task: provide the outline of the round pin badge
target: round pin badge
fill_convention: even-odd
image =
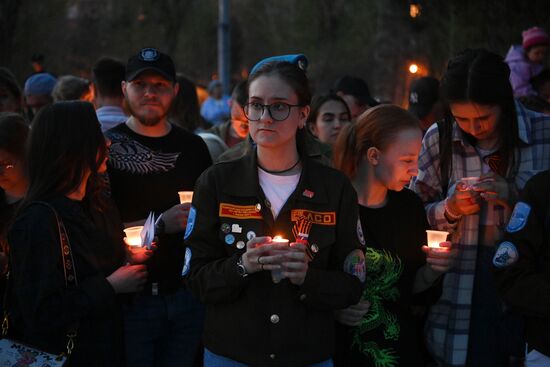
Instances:
[[[228,234],[231,230],[231,226],[227,223],[223,223],[220,228],[222,232]]]
[[[235,242],[235,238],[234,235],[231,234],[227,234],[225,237],[225,243],[229,245],[231,245]]]
[[[313,253],[317,253],[319,250],[319,248],[317,244],[312,244],[311,246],[311,250]]]
[[[260,205],[262,204],[258,203],[256,205],[256,209],[258,212],[261,211],[262,206]]]
[[[246,235],[247,239],[250,240],[256,237],[256,233],[253,231],[248,231]]]
[[[243,249],[245,246],[245,242],[243,241],[238,241],[236,245],[237,248],[239,249]]]

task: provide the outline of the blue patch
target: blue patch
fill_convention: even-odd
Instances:
[[[526,224],[531,210],[531,206],[524,202],[518,202],[515,207],[509,222],[505,230],[510,233],[518,232],[524,228]]]
[[[192,256],[192,251],[188,246],[185,251],[184,265],[182,271],[182,276],[186,276],[188,273],[190,269],[190,263]]]
[[[519,254],[514,244],[508,241],[501,243],[498,248],[493,258],[493,265],[498,268],[501,268],[509,266],[515,263],[519,258]]]
[[[189,213],[188,218],[186,229],[184,237],[184,240],[187,240],[189,236],[190,236],[194,228],[195,223],[196,219],[196,211],[195,207],[191,206]]]
[[[235,241],[235,236],[231,234],[227,234],[225,237],[225,243],[229,245],[232,245]]]

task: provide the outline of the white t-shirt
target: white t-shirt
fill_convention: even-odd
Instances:
[[[271,205],[271,211],[274,219],[276,219],[282,208],[290,196],[295,190],[301,176],[301,172],[297,173],[297,174],[285,176],[272,174],[268,173],[260,168],[258,168],[259,183]]]

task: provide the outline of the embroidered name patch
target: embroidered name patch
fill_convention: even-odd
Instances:
[[[494,266],[498,268],[502,268],[514,264],[519,258],[519,254],[514,244],[510,242],[506,241],[501,243],[498,248],[493,258],[493,262]]]
[[[325,225],[330,225],[328,226],[336,225],[336,212],[320,212],[312,211],[301,209],[296,209],[291,211],[291,221],[295,222],[303,218],[310,222],[314,224]]]
[[[219,210],[219,216],[224,217],[238,219],[262,219],[261,214],[256,205],[237,205],[225,203],[220,203]]]
[[[515,206],[509,222],[505,230],[510,233],[518,232],[524,228],[526,224],[531,210],[531,206],[524,202],[518,202]]]

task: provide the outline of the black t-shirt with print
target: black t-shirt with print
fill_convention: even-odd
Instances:
[[[119,210],[123,222],[130,222],[146,218],[152,210],[157,216],[179,202],[178,191],[193,191],[196,180],[202,172],[212,164],[209,152],[203,140],[197,136],[173,125],[169,133],[162,137],[148,137],[135,133],[124,123],[106,131],[106,136],[112,141],[109,151],[108,170],[112,196]],[[149,280],[158,284],[160,293],[171,293],[179,288],[185,250],[182,233],[160,236],[157,251],[148,264]]]
[[[429,228],[423,204],[416,194],[406,188],[399,192],[389,191],[386,206],[379,208],[369,208],[360,205],[360,217],[367,248],[366,253],[367,275],[364,294],[371,304],[369,311],[364,317],[368,322],[363,324],[364,333],[357,335],[357,328],[350,328],[337,323],[337,350],[335,361],[338,366],[421,366],[424,356],[422,329],[423,315],[414,316],[422,313],[426,295],[413,295],[412,290],[417,270],[425,264],[425,256],[420,248],[427,243],[425,230]],[[360,341],[363,354],[359,350],[356,341]]]

